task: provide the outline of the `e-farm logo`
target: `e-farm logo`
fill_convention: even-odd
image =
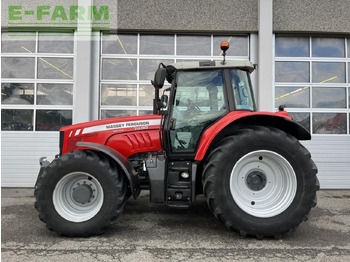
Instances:
[[[71,6],[64,6],[60,5],[54,6],[40,5],[35,7],[30,10],[24,10],[23,6],[16,5],[8,6],[8,16],[9,26],[13,27],[18,26],[33,26],[42,25],[46,26],[73,25],[77,25],[80,23],[91,23],[94,28],[98,25],[109,25],[109,7],[105,5],[101,6],[81,6],[77,5]],[[107,26],[103,26],[107,29]]]

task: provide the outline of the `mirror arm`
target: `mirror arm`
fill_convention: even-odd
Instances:
[[[157,114],[159,113],[159,109],[160,109],[158,105],[160,101],[159,94],[159,89],[155,88],[155,97],[153,101],[153,114]]]

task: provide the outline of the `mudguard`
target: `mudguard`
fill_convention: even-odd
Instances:
[[[293,121],[291,117],[289,117],[286,111],[276,113],[266,112],[249,112],[235,111],[229,113],[217,122],[204,131],[194,160],[200,161],[203,159],[209,149],[213,148],[218,141],[224,137],[230,135],[233,131],[248,125],[254,125],[267,126],[277,128],[293,136],[299,140],[311,140],[311,135],[305,128],[299,124]]]
[[[120,167],[124,172],[128,179],[133,197],[135,199],[137,198],[140,192],[140,187],[138,177],[136,172],[127,159],[121,154],[117,151],[111,148],[101,144],[88,142],[76,142],[78,143],[76,145],[80,148],[97,150],[107,155],[117,162]]]

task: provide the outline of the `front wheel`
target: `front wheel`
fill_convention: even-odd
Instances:
[[[74,237],[84,237],[101,234],[107,227],[113,223],[123,210],[126,202],[126,186],[123,175],[114,162],[105,156],[96,152],[87,150],[88,151],[76,151],[68,153],[53,161],[38,178],[35,188],[36,201],[35,206],[39,213],[39,217],[46,225],[51,230],[55,231],[59,234]]]
[[[211,152],[204,170],[203,176],[204,194],[206,195],[209,207],[218,219],[222,221],[227,227],[239,232],[243,235],[251,235],[258,238],[269,237],[278,237],[295,228],[304,220],[306,220],[310,209],[316,205],[316,191],[320,188],[316,175],[317,169],[308,151],[293,137],[276,128],[256,127],[251,127],[239,130],[231,136],[220,141],[216,149]]]

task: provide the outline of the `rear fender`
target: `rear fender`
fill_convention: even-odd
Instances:
[[[245,126],[267,126],[276,128],[281,130],[293,136],[299,140],[311,140],[311,135],[305,128],[299,124],[287,118],[282,117],[272,113],[268,114],[254,113],[249,115],[244,115],[241,117],[237,116],[237,115],[228,119],[225,117],[213,125],[205,131],[200,142],[195,159],[195,160],[199,161],[203,159],[206,154],[213,148],[218,141],[227,136],[233,133],[235,130],[243,128]]]
[[[80,147],[78,148],[91,149],[102,152],[110,157],[118,164],[125,174],[129,182],[129,183],[133,197],[135,200],[137,198],[140,192],[140,189],[138,177],[136,172],[127,159],[121,154],[117,151],[111,148],[101,144],[88,142],[77,142],[76,146]]]

